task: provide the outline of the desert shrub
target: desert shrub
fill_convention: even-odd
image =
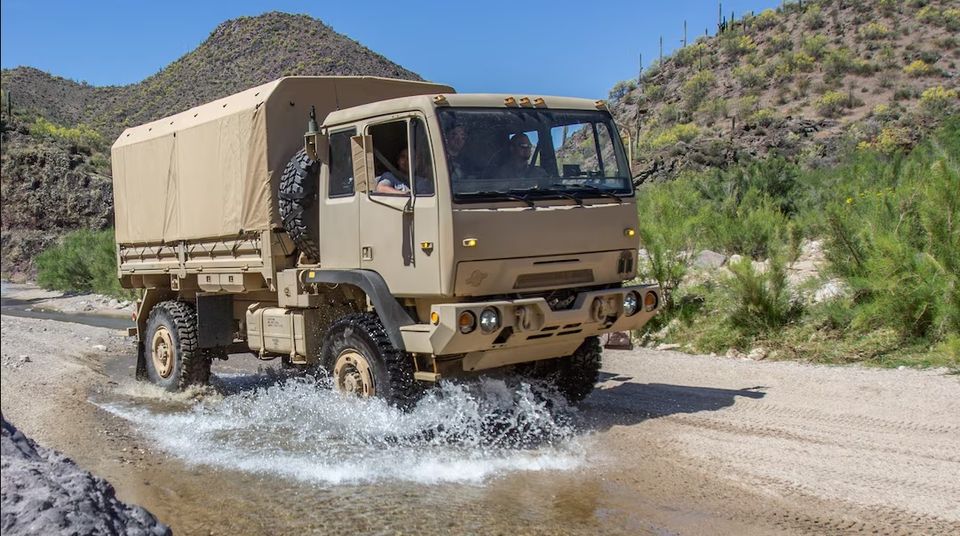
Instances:
[[[766,127],[772,125],[776,119],[776,114],[773,110],[766,108],[755,111],[749,118],[748,121],[757,125]]]
[[[920,146],[908,156],[875,156],[866,154],[840,173],[846,176],[837,192],[846,198],[834,200],[826,206],[827,234],[827,253],[831,268],[851,285],[855,295],[853,327],[865,330],[884,328],[894,329],[903,338],[918,337],[933,341],[943,341],[948,334],[960,332],[960,203],[960,121],[950,121],[933,142]]]
[[[42,288],[70,291],[93,292],[115,296],[129,296],[129,292],[120,287],[117,275],[116,254],[113,229],[107,229],[102,231],[80,230],[69,233],[57,244],[41,253],[37,258],[37,282]]]
[[[960,8],[947,8],[942,13],[942,23],[947,30],[956,31],[960,31]]]
[[[737,111],[736,113],[738,118],[743,119],[747,118],[755,112],[758,106],[759,100],[757,96],[747,95],[737,100]]]
[[[728,57],[733,58],[737,58],[745,54],[751,53],[757,50],[757,46],[750,35],[739,34],[735,32],[729,32],[721,35],[721,48]]]
[[[876,22],[872,22],[863,26],[859,29],[858,34],[863,40],[878,40],[887,38],[890,34],[889,28],[884,24]]]
[[[780,19],[779,15],[772,9],[765,9],[751,19],[752,24],[759,30],[765,30],[775,26],[779,23]]]
[[[696,109],[714,86],[715,84],[715,76],[710,70],[704,70],[696,73],[685,82],[682,87],[681,92],[685,100],[687,109],[691,110]]]
[[[727,116],[729,111],[727,100],[722,98],[708,99],[701,107],[699,110],[713,120]]]
[[[683,279],[699,233],[700,221],[694,215],[702,202],[690,182],[685,180],[677,180],[670,183],[640,188],[637,192],[637,203],[639,216],[638,234],[641,246],[647,251],[648,261],[640,263],[638,276],[656,281],[666,292],[665,307],[669,313],[674,307],[673,293]]]
[[[631,79],[617,82],[610,91],[608,96],[609,100],[616,102],[621,100],[631,92],[637,88],[637,84],[635,80]]]
[[[52,138],[57,140],[66,142],[89,151],[104,149],[104,142],[102,136],[94,129],[84,124],[80,124],[75,127],[65,127],[51,122],[42,117],[38,117],[30,128],[31,133]]]
[[[760,272],[754,268],[750,259],[746,258],[730,265],[731,275],[728,291],[732,299],[733,307],[729,313],[729,321],[736,328],[748,334],[760,334],[779,329],[799,318],[802,311],[802,305],[792,297],[787,285],[786,265],[781,256],[775,255],[770,260],[766,270]]]
[[[748,89],[757,88],[763,86],[765,82],[764,76],[760,70],[751,66],[738,66],[733,71],[734,76],[743,87]]]
[[[649,84],[644,86],[643,91],[645,97],[653,101],[659,101],[664,97],[665,91],[663,85],[653,84]]]
[[[947,89],[939,85],[927,89],[923,91],[920,97],[920,103],[924,110],[931,113],[941,114],[950,112],[956,108],[960,94],[957,89]]]
[[[934,70],[930,65],[921,59],[917,59],[904,67],[903,71],[909,76],[916,77],[926,76],[932,74]]]
[[[703,54],[707,52],[705,44],[699,43],[681,48],[674,54],[673,59],[679,66],[685,66],[694,65]]]
[[[896,108],[888,104],[878,104],[872,109],[871,114],[879,120],[883,122],[893,121],[899,117],[899,106]]]
[[[806,12],[802,18],[802,22],[807,29],[814,30],[822,28],[826,22],[821,7],[817,3],[807,8]]]
[[[858,106],[860,102],[856,97],[851,94],[838,91],[828,91],[817,100],[815,105],[819,113],[826,117],[838,117],[844,110]]]
[[[654,148],[662,148],[675,145],[679,142],[689,142],[696,138],[700,133],[700,129],[693,123],[678,124],[660,133],[652,139],[651,144]]]
[[[826,51],[829,40],[827,37],[821,34],[816,34],[805,39],[802,44],[802,50],[816,59],[820,59]]]
[[[765,47],[765,52],[769,57],[779,53],[793,49],[793,40],[791,36],[785,33],[778,33],[770,37],[766,49]]]
[[[825,76],[835,78],[841,77],[848,72],[852,70],[855,61],[853,56],[849,49],[841,47],[830,51],[825,54],[823,59]]]

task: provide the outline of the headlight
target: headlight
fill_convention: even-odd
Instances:
[[[473,332],[476,327],[476,317],[471,311],[462,311],[458,318],[458,325],[460,333],[467,334]]]
[[[625,316],[631,316],[635,314],[638,310],[639,306],[639,298],[636,292],[629,292],[624,295],[623,302],[623,306]]]
[[[500,314],[495,308],[488,308],[483,310],[480,316],[480,327],[483,332],[488,334],[493,332],[500,327]]]

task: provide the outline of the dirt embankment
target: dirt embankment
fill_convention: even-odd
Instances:
[[[2,413],[44,445],[56,448],[115,485],[119,499],[144,505],[178,533],[229,534],[297,534],[323,527],[326,533],[351,533],[358,526],[426,532],[511,532],[518,527],[529,534],[771,534],[832,534],[855,533],[910,534],[960,534],[960,379],[941,370],[882,370],[710,357],[644,350],[605,353],[602,381],[577,415],[588,449],[582,465],[566,471],[509,471],[478,486],[380,484],[351,487],[304,485],[236,470],[198,468],[153,444],[136,426],[89,403],[91,393],[112,391],[132,373],[132,347],[117,331],[3,315],[3,346]],[[295,504],[319,504],[327,507],[298,508]],[[459,515],[448,516],[452,504]]]

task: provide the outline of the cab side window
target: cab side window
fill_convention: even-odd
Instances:
[[[408,120],[394,121],[371,126],[369,131],[373,141],[375,173],[371,179],[370,190],[372,194],[397,195],[408,195],[411,190],[418,196],[433,196],[435,191],[433,165],[426,128],[422,120],[415,118]]]
[[[330,152],[328,197],[332,198],[353,196],[354,192],[353,165],[351,146],[351,139],[355,134],[355,129],[332,133],[329,138],[329,146]]]

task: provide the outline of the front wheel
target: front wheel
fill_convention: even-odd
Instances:
[[[551,384],[572,404],[578,404],[590,394],[599,378],[602,355],[602,350],[598,337],[587,337],[574,353],[568,356],[540,361],[530,364],[526,373],[533,378],[543,380]]]
[[[345,316],[333,322],[328,330],[321,352],[321,364],[332,377],[334,388],[338,391],[362,397],[379,397],[401,408],[412,406],[418,399],[422,391],[415,380],[412,360],[403,352],[393,346],[380,319],[373,313],[358,313]]]

